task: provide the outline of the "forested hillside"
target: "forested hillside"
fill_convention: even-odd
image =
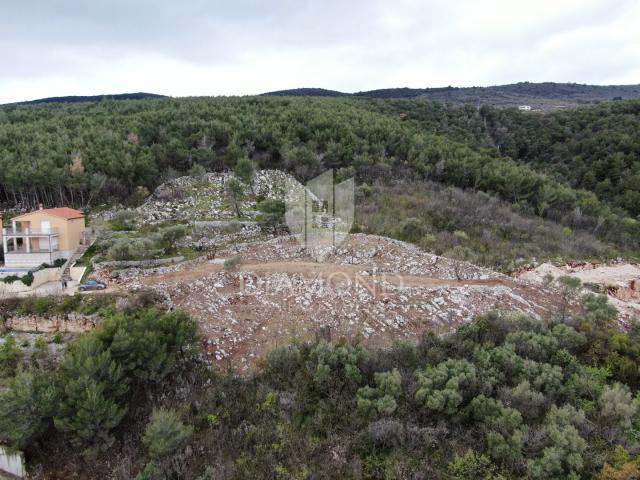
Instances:
[[[171,99],[32,106],[7,106],[0,108],[0,200],[8,207],[63,204],[85,207],[107,200],[136,202],[164,180],[182,174],[198,164],[211,171],[232,168],[240,158],[251,157],[262,168],[286,168],[304,181],[331,167],[342,177],[355,175],[360,184],[383,179],[431,181],[484,192],[508,202],[518,211],[552,220],[574,229],[587,231],[626,250],[638,248],[638,134],[640,102],[628,102],[544,115],[527,115],[514,111],[500,111],[485,107],[449,107],[431,102],[345,98],[290,98],[250,97]]]
[[[263,95],[292,96],[352,96],[386,99],[423,99],[459,105],[471,104],[499,107],[516,107],[522,105],[531,105],[534,109],[549,110],[619,100],[640,99],[640,85],[588,85],[584,84],[545,82],[541,83],[521,82],[515,84],[499,85],[483,87],[456,87],[414,88],[391,88],[363,91],[351,94],[315,88],[300,88],[266,93]]]
[[[406,120],[414,121],[419,127],[482,147],[492,148],[495,155],[506,156],[528,164],[538,171],[547,173],[558,181],[567,183],[573,188],[589,190],[597,194],[598,198],[612,205],[626,209],[633,217],[640,215],[640,102],[613,102],[594,107],[569,110],[548,114],[524,113],[511,109],[500,109],[488,107],[475,108],[471,106],[452,108],[429,102],[390,101],[386,102],[374,102],[369,105],[388,114],[402,114]]]
[[[44,98],[18,103],[31,104],[62,103],[74,103],[97,102],[112,100],[137,100],[159,98],[164,98],[164,96],[156,94],[141,92],[136,93],[112,94],[85,96],[73,96],[51,97]]]

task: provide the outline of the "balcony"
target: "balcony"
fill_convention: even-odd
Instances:
[[[25,247],[12,248],[11,246],[8,246],[6,254],[32,254],[45,253],[49,254],[50,253],[54,253],[59,251],[59,247],[52,247],[52,250],[47,249],[35,248],[31,248],[29,252]]]
[[[10,237],[41,237],[58,236],[59,232],[57,228],[52,228],[44,230],[39,229],[25,228],[16,228],[15,230],[12,228],[3,228],[2,232],[3,236]]]

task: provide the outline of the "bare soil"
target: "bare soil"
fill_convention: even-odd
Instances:
[[[470,264],[432,255],[406,243],[368,235],[354,235],[322,262],[315,262],[292,238],[282,237],[270,241],[236,245],[220,252],[220,257],[213,261],[201,259],[178,265],[137,272],[122,283],[121,288],[147,287],[162,293],[173,308],[185,309],[199,321],[207,354],[222,366],[232,366],[240,370],[249,370],[262,355],[274,346],[289,341],[293,337],[310,338],[322,331],[330,331],[333,338],[358,336],[371,345],[386,346],[399,339],[416,340],[426,331],[445,332],[495,308],[520,311],[542,320],[556,310],[559,300],[554,290],[499,274]],[[242,258],[242,263],[234,270],[224,270],[223,259],[237,255]]]

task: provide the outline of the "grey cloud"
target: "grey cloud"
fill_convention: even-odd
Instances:
[[[357,90],[375,87],[461,85],[526,80],[566,80],[598,83],[611,78],[627,79],[638,70],[640,47],[635,29],[640,17],[639,4],[632,0],[613,2],[598,0],[474,1],[404,0],[304,1],[286,0],[264,1],[146,0],[130,1],[30,0],[17,1],[5,0],[0,5],[0,55],[3,60],[0,75],[0,101],[13,95],[5,90],[16,83],[34,85],[33,96],[58,94],[52,91],[39,91],[48,78],[73,80],[73,85],[110,85],[108,75],[113,71],[113,92],[138,85],[150,63],[156,72],[168,71],[162,87],[165,93],[188,94],[237,93],[239,78],[246,93],[300,85]],[[193,75],[215,76],[216,91],[202,91],[203,79],[182,78],[178,88],[174,77],[176,64],[190,67]],[[254,72],[253,67],[270,60],[279,71]],[[300,69],[307,64],[316,67],[311,74]],[[139,83],[121,81],[129,75]]]

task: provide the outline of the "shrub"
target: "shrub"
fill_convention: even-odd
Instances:
[[[244,188],[240,182],[235,178],[231,178],[225,182],[225,191],[227,196],[231,202],[237,216],[237,217],[241,217],[240,203],[244,197]]]
[[[31,286],[32,285],[34,280],[34,276],[32,272],[28,272],[28,273],[24,275],[21,279],[22,283],[27,286]]]
[[[95,333],[100,342],[107,347],[114,360],[125,369],[125,373],[131,378],[141,383],[152,383],[161,381],[178,368],[180,360],[189,359],[197,352],[197,324],[184,312],[162,313],[154,309],[132,312],[121,312],[107,319]]]
[[[506,478],[500,474],[498,468],[492,463],[491,459],[484,455],[468,449],[467,452],[461,457],[457,455],[453,461],[449,463],[447,469],[450,476],[451,480],[506,480]]]
[[[175,250],[177,241],[184,237],[189,233],[189,229],[185,226],[181,225],[177,225],[160,229],[153,237],[157,247],[163,249],[167,254]]]
[[[257,208],[260,213],[258,220],[262,229],[268,232],[276,233],[283,228],[285,221],[285,204],[282,200],[270,199],[265,199],[257,204]]]
[[[223,266],[225,270],[232,270],[239,266],[241,264],[242,260],[240,256],[235,256],[225,260]]]
[[[47,297],[38,297],[32,302],[31,307],[32,311],[37,314],[42,315],[48,312],[53,306],[53,302],[51,298]]]
[[[368,386],[359,389],[357,395],[357,404],[359,412],[364,416],[369,417],[376,414],[383,415],[390,415],[396,410],[397,406],[396,400],[402,392],[401,387],[402,378],[398,370],[394,368],[391,372],[375,373],[375,379],[376,387],[373,388]]]
[[[116,212],[111,221],[111,225],[114,230],[132,230],[135,228],[137,216],[133,210],[123,210]]]
[[[419,241],[427,232],[422,221],[417,218],[412,217],[403,221],[400,227],[399,237],[404,241],[415,242]]]
[[[0,377],[9,377],[14,374],[21,356],[20,350],[13,336],[7,336],[2,344],[0,344]]]
[[[435,367],[427,367],[416,372],[417,382],[419,387],[415,396],[416,400],[431,410],[452,415],[456,413],[464,398],[465,388],[476,381],[476,370],[474,365],[465,360],[457,360],[451,359],[439,364]]]
[[[173,410],[161,408],[154,410],[148,423],[143,438],[143,442],[148,451],[151,458],[157,460],[173,454],[186,443],[193,433],[193,427],[189,425],[185,425],[180,419],[178,414]]]
[[[63,266],[66,262],[67,260],[63,258],[59,258],[54,261],[53,266],[55,268],[59,268]]]
[[[205,176],[207,172],[205,168],[201,165],[197,163],[194,163],[192,167],[189,169],[188,174],[191,177],[197,178],[199,179]]]
[[[110,447],[115,439],[110,432],[120,423],[126,412],[126,407],[121,403],[128,391],[128,383],[122,368],[113,358],[103,342],[93,334],[81,338],[71,346],[61,366],[64,395],[54,420],[55,427],[68,435],[71,442],[75,447],[84,449],[85,454],[91,456]]]
[[[234,168],[234,173],[236,177],[246,184],[251,184],[255,175],[257,166],[253,161],[246,157],[243,157],[238,160]]]
[[[118,241],[109,248],[107,252],[107,256],[112,260],[118,261],[129,260],[132,256],[131,246],[130,242],[126,241]]]

